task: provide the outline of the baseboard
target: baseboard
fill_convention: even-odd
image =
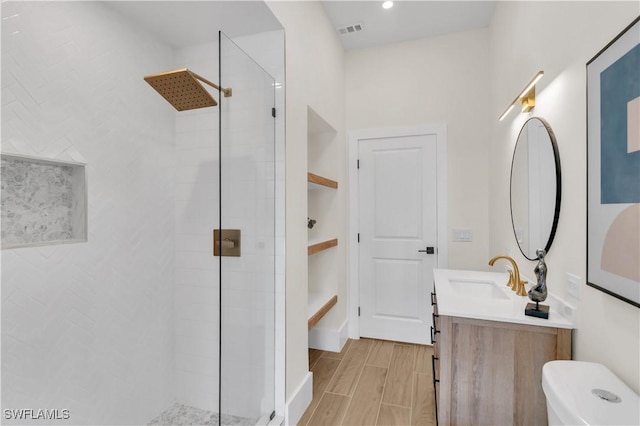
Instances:
[[[303,381],[287,402],[285,408],[285,425],[296,425],[311,402],[313,395],[313,373],[308,372]]]
[[[308,336],[308,345],[310,348],[334,352],[340,352],[342,349],[348,338],[348,321],[346,321],[337,329],[330,329],[315,327],[310,330]]]

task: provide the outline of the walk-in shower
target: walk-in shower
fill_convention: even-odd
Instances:
[[[263,2],[77,2],[2,2],[2,312],[2,424],[63,425],[223,424],[236,425],[273,424],[284,396],[284,372],[277,370],[277,330],[275,306],[282,258],[283,184],[280,159],[284,158],[283,132],[276,136],[275,106],[285,97],[275,89],[284,84],[284,40],[282,28]],[[261,18],[245,24],[247,13]]]

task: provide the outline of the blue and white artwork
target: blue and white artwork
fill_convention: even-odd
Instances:
[[[601,200],[602,204],[623,203],[640,203],[640,147],[634,145],[640,137],[629,132],[640,131],[637,122],[640,118],[629,112],[640,99],[640,45],[637,45],[617,60],[600,74],[600,86],[601,100],[600,105],[601,141]]]
[[[640,16],[587,64],[587,158],[588,205],[587,214],[587,284],[640,308],[640,50]]]

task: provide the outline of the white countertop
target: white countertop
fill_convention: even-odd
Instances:
[[[437,298],[439,315],[515,323],[528,325],[575,329],[575,308],[550,293],[547,299],[543,304],[550,306],[549,319],[543,319],[524,315],[526,303],[534,303],[526,296],[519,296],[506,285],[509,277],[509,273],[439,269],[434,269],[434,280]],[[477,283],[494,294],[493,298],[487,294],[476,295],[456,289],[456,282],[471,286]],[[526,287],[528,291],[532,284],[528,283]]]

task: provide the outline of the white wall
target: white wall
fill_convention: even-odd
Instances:
[[[487,103],[490,94],[488,85],[489,59],[488,30],[478,30],[444,36],[397,43],[366,49],[349,51],[346,57],[346,97],[347,127],[349,131],[362,129],[446,123],[448,136],[448,228],[469,228],[473,230],[473,241],[469,243],[452,242],[449,230],[449,267],[453,269],[486,269],[490,256],[488,250],[489,232],[488,228],[489,118]]]
[[[149,38],[98,2],[6,2],[2,3],[2,151],[87,163],[89,212],[88,216],[89,234],[87,243],[7,250],[2,251],[2,408],[69,409],[72,424],[143,424],[169,406],[173,397],[173,309],[174,227],[172,154],[173,150],[173,115],[142,80],[143,75],[170,67],[174,56],[169,48]]]
[[[286,338],[286,397],[289,404],[308,375],[307,328],[307,230],[306,226],[307,208],[307,106],[311,107],[337,130],[340,140],[345,140],[344,123],[344,53],[336,34],[328,20],[321,5],[317,2],[268,2],[269,7],[285,28],[286,44],[286,138],[287,142],[286,157],[286,249]],[[298,420],[289,418],[292,425]],[[338,158],[338,162],[345,160]]]
[[[578,330],[574,331],[573,355],[574,359],[603,363],[638,393],[640,388],[640,310],[632,306],[585,285],[586,257],[586,63],[608,43],[640,13],[640,6],[633,2],[498,2],[490,29],[492,98],[487,107],[492,128],[490,198],[491,237],[490,250],[492,254],[508,252],[516,258],[522,271],[530,276],[535,265],[521,256],[512,233],[509,209],[509,175],[512,154],[518,132],[528,115],[512,112],[502,123],[496,119],[538,70],[545,70],[545,75],[537,86],[536,107],[532,114],[546,119],[554,130],[559,148],[562,173],[562,202],[557,234],[547,257],[549,290],[577,306],[579,313]],[[572,299],[564,290],[565,272],[581,276],[581,300]]]

